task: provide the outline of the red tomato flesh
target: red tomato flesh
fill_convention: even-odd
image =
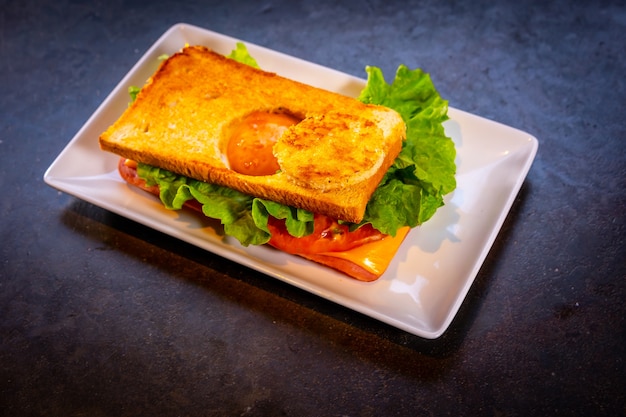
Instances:
[[[271,217],[268,223],[268,227],[271,233],[269,244],[283,251],[293,254],[311,254],[331,252],[341,252],[372,242],[381,240],[385,235],[375,229],[369,224],[365,225],[354,231],[350,231],[347,225],[341,224],[327,216],[316,214],[314,217],[314,230],[312,234],[299,238],[291,236],[287,231],[284,220],[279,220]]]

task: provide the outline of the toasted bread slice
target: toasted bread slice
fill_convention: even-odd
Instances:
[[[405,126],[399,114],[385,107],[364,104],[355,99],[310,86],[241,64],[203,47],[193,46],[184,49],[163,62],[122,116],[99,137],[101,148],[127,158],[169,170],[196,179],[229,187],[248,194],[351,222],[361,222],[368,201],[380,181],[399,153],[405,136]],[[274,147],[274,152],[281,170],[274,175],[258,176],[243,175],[229,168],[225,151],[231,127],[254,111],[286,112],[302,120],[285,131]]]

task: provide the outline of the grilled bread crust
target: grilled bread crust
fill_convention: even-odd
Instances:
[[[99,141],[102,149],[133,160],[162,168],[199,180],[226,186],[244,193],[350,222],[361,222],[367,203],[385,173],[400,152],[405,135],[405,125],[398,113],[385,107],[364,104],[354,99],[297,82],[239,63],[199,45],[185,48],[163,62],[119,119],[100,136]],[[273,149],[281,170],[273,175],[259,176],[244,175],[229,169],[225,151],[231,130],[246,116],[255,111],[285,112],[301,120],[282,135]]]

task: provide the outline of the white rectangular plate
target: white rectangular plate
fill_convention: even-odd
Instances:
[[[226,55],[235,47],[236,39],[186,24],[177,24],[168,30],[144,55],[116,87],[45,172],[44,181],[52,187],[283,281],[423,338],[435,339],[445,331],[456,314],[495,239],[535,157],[539,142],[529,134],[452,108],[444,128],[457,146],[458,186],[431,220],[410,232],[386,273],[374,283],[362,283],[322,266],[266,247],[242,247],[235,240],[221,237],[192,213],[167,211],[152,195],[130,188],[117,174],[117,156],[101,151],[98,144],[98,136],[119,117],[129,103],[128,86],[141,86],[156,68],[160,54],[173,54],[187,43],[204,45]],[[249,51],[263,69],[306,83],[350,96],[357,96],[365,84],[364,80],[301,60],[246,42]]]

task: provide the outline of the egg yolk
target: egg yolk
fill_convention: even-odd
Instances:
[[[290,114],[259,111],[250,114],[240,121],[233,129],[227,144],[226,155],[231,169],[241,174],[256,176],[271,175],[276,173],[280,168],[272,151],[274,145],[280,136],[291,126],[301,121]]]

